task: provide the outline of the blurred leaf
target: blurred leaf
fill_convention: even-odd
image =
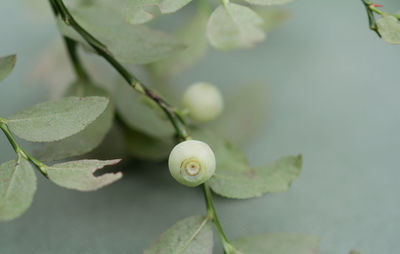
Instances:
[[[267,86],[264,84],[253,84],[249,83],[241,86],[239,88],[225,94],[224,98],[225,102],[224,110],[221,115],[216,120],[209,123],[210,129],[214,130],[226,139],[236,144],[243,144],[256,135],[258,130],[262,129],[266,121],[269,102],[267,96]]]
[[[47,142],[60,140],[70,136],[83,130],[88,125],[96,119],[100,114],[104,112],[108,104],[109,100],[104,97],[91,96],[82,98],[78,97],[69,97],[58,100],[41,103],[20,112],[14,115],[7,120],[7,124],[12,131],[13,132],[20,137],[29,141],[38,142]]]
[[[185,50],[180,51],[168,58],[155,63],[151,66],[153,71],[159,76],[163,77],[166,76],[173,76],[178,74],[194,64],[197,61],[205,55],[208,49],[208,45],[206,35],[206,26],[209,14],[208,9],[204,8],[200,8],[196,13],[196,14],[190,21],[186,23],[178,30],[177,34],[177,38],[189,46]]]
[[[121,117],[127,125],[148,135],[162,139],[172,137],[175,132],[171,123],[166,119],[164,114],[160,108],[152,103],[148,98],[141,95],[125,84],[118,83],[114,92],[114,96],[117,109]]]
[[[82,131],[74,135],[62,140],[44,144],[43,148],[36,154],[41,160],[50,161],[63,159],[84,154],[89,152],[100,145],[106,135],[109,131],[112,125],[114,117],[114,106],[110,102],[104,112],[94,121],[90,124]],[[72,85],[66,95],[89,96],[97,95],[99,96],[110,97],[107,91],[92,84],[82,81],[78,81]]]
[[[377,24],[379,32],[382,36],[385,41],[391,44],[400,44],[400,23],[396,17],[389,15],[385,15],[377,21]]]
[[[288,20],[290,16],[290,12],[284,9],[271,8],[267,7],[269,8],[257,8],[256,12],[264,21],[264,26],[263,24],[264,29],[267,33],[277,28],[278,27],[283,23]]]
[[[8,55],[10,56],[0,57],[0,82],[4,80],[10,74],[14,67],[16,62],[16,55]]]
[[[94,5],[89,7],[76,9],[73,14],[79,24],[92,34],[108,47],[111,53],[120,61],[124,63],[129,63],[144,64],[160,60],[184,48],[183,44],[173,37],[160,31],[153,30],[145,26],[131,25],[125,22],[123,17],[117,12],[111,8],[106,8],[101,5]],[[69,37],[86,45],[87,44],[78,33],[59,19],[58,24],[59,29],[64,35]]]
[[[114,165],[120,162],[120,160],[109,160],[105,161],[93,160],[81,160],[77,161],[73,161],[64,163],[56,164],[52,166],[48,167],[48,178],[58,185],[66,188],[73,189],[81,191],[93,191],[103,187],[112,183],[118,180],[122,177],[122,172],[114,173],[107,173],[100,176],[95,176],[96,171],[106,166],[110,165]]]
[[[211,254],[213,246],[213,232],[209,221],[206,217],[200,216],[194,216],[182,220],[175,224],[162,234],[158,240],[154,242],[150,248],[144,251],[144,254]]]
[[[348,253],[350,254],[362,254],[360,252],[356,250],[353,250]]]
[[[151,6],[157,6],[162,14],[172,13],[180,9],[193,0],[128,0],[126,8],[127,14],[127,18],[131,24],[139,24],[144,23],[154,18],[153,14],[146,11],[145,8]]]
[[[209,144],[216,155],[217,165],[216,173],[209,181],[210,186],[215,193],[225,197],[243,199],[257,197],[270,192],[282,192],[288,190],[292,182],[297,178],[301,171],[302,155],[285,157],[274,162],[274,163],[259,167],[251,167],[248,162],[247,158],[243,151],[238,147],[230,143],[226,142],[216,135],[211,133],[197,130],[192,133],[192,136]]]
[[[319,239],[312,236],[289,233],[274,233],[272,234],[266,234],[247,237],[241,238],[234,241],[233,242],[234,247],[241,253],[246,254],[314,254],[318,253],[319,243]]]
[[[17,160],[9,161],[0,165],[0,220],[11,220],[16,218],[23,214],[28,209],[32,202],[36,189],[36,176],[32,167],[28,161],[21,157]]]
[[[238,48],[246,48],[251,47],[255,44],[263,40],[266,36],[262,29],[263,21],[261,17],[257,15],[254,11],[247,7],[231,3],[219,6],[210,16],[207,27],[207,34],[211,45],[218,49],[223,49],[228,50]]]
[[[295,1],[293,0],[244,0],[247,2],[251,4],[258,5],[280,5],[289,3]]]
[[[136,158],[147,160],[153,160],[158,161],[163,160],[167,158],[175,143],[172,138],[168,138],[158,139],[137,131],[130,128],[125,128],[124,132],[125,134],[125,140],[127,144],[127,148],[132,156]]]

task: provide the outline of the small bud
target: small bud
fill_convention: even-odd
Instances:
[[[205,143],[201,141],[193,140],[189,140],[178,144],[174,147],[170,154],[168,163],[170,172],[173,177],[180,183],[190,187],[194,187],[199,185],[205,182],[213,176],[215,172],[216,166],[216,161],[214,153],[210,147]]]
[[[381,4],[374,3],[370,5],[373,7],[379,8],[384,6]]]
[[[183,105],[189,112],[189,117],[193,120],[197,122],[206,122],[214,119],[222,113],[223,107],[223,98],[220,92],[214,85],[208,83],[200,82],[192,85],[187,89],[183,97]]]

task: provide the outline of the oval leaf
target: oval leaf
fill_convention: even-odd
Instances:
[[[163,138],[161,139],[155,138],[130,128],[125,128],[124,132],[127,148],[131,155],[138,159],[159,161],[168,158],[168,156],[175,144],[174,140],[171,138]]]
[[[390,15],[385,15],[377,21],[377,24],[379,32],[385,41],[391,44],[400,44],[400,24],[399,20],[395,17]]]
[[[68,97],[55,101],[51,101],[39,104],[14,115],[7,120],[7,123],[10,129],[18,136],[29,141],[38,142],[48,142],[60,140],[68,137],[83,130],[88,125],[96,119],[107,107],[109,100],[104,97],[99,97],[94,96],[90,97]]]
[[[233,245],[237,250],[235,254],[243,253],[244,254],[314,254],[318,253],[319,243],[319,239],[315,237],[307,235],[296,234],[288,233],[275,233],[271,234],[265,234],[254,236],[241,238],[233,241]]]
[[[280,5],[289,3],[295,1],[293,0],[244,0],[247,2],[251,4],[258,5]]]
[[[94,5],[86,8],[82,7],[72,13],[81,26],[83,27],[106,45],[109,51],[120,61],[124,63],[128,63],[145,64],[157,61],[169,56],[177,51],[184,49],[184,45],[173,37],[160,31],[153,30],[145,26],[133,25],[126,23],[119,13],[112,9],[99,5]],[[59,19],[58,24],[59,29],[64,35],[89,47],[80,35]]]
[[[153,14],[146,11],[145,9],[151,6],[155,6],[159,8],[160,12],[163,14],[171,13],[176,11],[180,9],[193,0],[128,0],[127,4],[126,9],[127,14],[126,15],[130,23],[135,24],[139,24],[147,22],[154,18]]]
[[[114,96],[117,110],[121,117],[127,125],[144,133],[150,136],[153,136],[161,139],[173,136],[175,132],[172,125],[165,116],[161,109],[146,97],[138,93],[125,84],[117,83],[117,86],[114,92]]]
[[[22,157],[18,160],[9,161],[0,165],[0,220],[11,220],[16,218],[23,214],[28,209],[32,202],[36,189],[36,176],[30,163]]]
[[[263,40],[266,36],[263,30],[263,19],[254,12],[254,11],[247,7],[231,3],[224,5],[220,5],[211,15],[207,27],[207,34],[211,45],[218,49],[224,49],[226,50],[238,48],[246,48],[251,47],[255,44]]]
[[[175,224],[162,234],[158,240],[154,242],[150,248],[144,251],[144,254],[211,254],[213,246],[213,235],[211,226],[209,221],[206,217],[200,216],[194,216],[182,220]]]
[[[11,72],[15,66],[16,60],[16,55],[8,55],[10,56],[0,57],[0,82],[4,80]]]
[[[114,117],[114,106],[110,102],[105,110],[96,120],[91,123],[82,131],[74,135],[62,140],[44,144],[43,148],[38,152],[36,153],[40,160],[49,161],[58,160],[80,155],[90,152],[95,148],[100,145],[106,135],[109,131],[112,125]],[[98,95],[101,96],[109,97],[108,92],[92,84],[84,82],[77,82],[72,85],[67,94],[71,95],[88,96]]]
[[[151,68],[158,76],[162,77],[175,76],[194,64],[205,55],[208,49],[208,46],[206,34],[206,29],[209,13],[208,9],[204,8],[200,8],[197,12],[195,16],[188,22],[183,25],[177,32],[177,38],[179,39],[187,45],[189,45],[185,49],[174,54],[172,56],[157,62],[152,65]]]
[[[271,164],[259,167],[251,167],[248,163],[246,156],[242,150],[236,146],[221,139],[219,136],[208,133],[196,131],[193,136],[208,143],[215,153],[217,162],[217,167],[215,175],[209,180],[209,184],[213,191],[218,194],[225,197],[243,199],[261,196],[263,194],[271,192],[282,192],[288,190],[292,182],[297,178],[301,171],[302,158],[301,155],[297,156],[291,156],[280,159]]]
[[[93,191],[103,187],[112,183],[118,180],[122,177],[122,172],[114,173],[107,173],[100,176],[95,176],[94,174],[97,170],[101,169],[106,166],[110,165],[114,165],[120,162],[119,158],[118,160],[109,160],[105,161],[93,160],[82,160],[56,164],[52,166],[48,167],[48,178],[58,185],[66,188],[73,189],[81,191]]]

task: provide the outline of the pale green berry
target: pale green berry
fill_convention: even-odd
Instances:
[[[214,153],[208,144],[201,141],[193,140],[190,140],[179,143],[173,149],[170,154],[168,163],[170,172],[173,177],[180,183],[184,185],[192,187],[197,186],[205,182],[212,177],[215,172],[216,166],[216,161]]]
[[[213,85],[208,83],[200,82],[192,85],[188,88],[184,94],[183,99],[183,106],[187,109],[189,113],[189,117],[193,120],[197,122],[206,122],[214,119],[222,113],[223,107],[223,98],[219,90]]]

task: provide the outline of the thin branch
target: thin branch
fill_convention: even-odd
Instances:
[[[81,26],[74,18],[68,9],[64,4],[62,0],[49,0],[51,4],[56,7],[57,11],[65,23],[70,26],[81,35],[84,40],[101,56],[110,64],[114,67],[114,68],[125,80],[128,84],[140,93],[148,97],[156,103],[164,112],[173,126],[179,138],[183,140],[190,139],[186,125],[186,124],[179,110],[170,105],[162,98],[154,92],[145,86],[116,59],[103,43],[98,40]]]

